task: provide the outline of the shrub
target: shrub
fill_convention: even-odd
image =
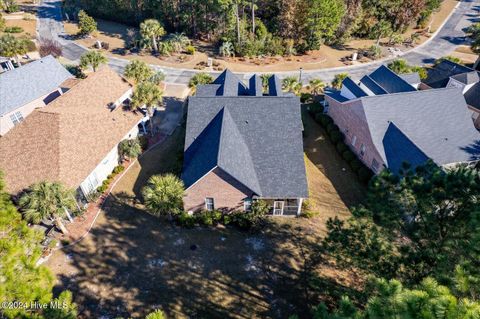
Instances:
[[[191,215],[186,212],[181,212],[177,217],[177,221],[179,225],[189,228],[195,227],[194,226],[196,222],[196,217],[193,215]]]
[[[87,14],[84,10],[80,10],[78,14],[78,20],[79,34],[82,35],[88,35],[92,33],[97,30],[97,24],[95,20]]]
[[[110,46],[108,42],[101,42],[101,48],[106,49],[104,50],[109,50],[109,48]]]
[[[300,98],[301,103],[306,103],[306,102],[311,100],[313,97],[313,95],[309,93],[301,93]]]
[[[119,151],[119,154],[123,160],[125,158],[130,158],[130,159],[138,157],[141,153],[142,152],[142,148],[138,139],[136,138],[134,139],[127,139],[120,142],[118,147]]]
[[[118,174],[124,171],[125,169],[125,167],[121,165],[119,165],[115,167],[113,171],[113,174],[117,175]]]
[[[310,114],[314,115],[315,117],[318,114],[322,114],[324,110],[324,106],[319,103],[313,103],[308,106]],[[315,118],[317,121],[316,117]]]
[[[20,33],[24,31],[24,29],[22,27],[18,26],[12,26],[10,27],[5,27],[4,30],[5,33]]]
[[[329,123],[326,127],[326,130],[329,135],[333,132],[335,131],[339,131],[339,127],[335,124],[332,122],[333,123]]]
[[[39,53],[41,57],[45,57],[46,56],[51,55],[55,57],[58,57],[62,55],[62,47],[60,43],[54,40],[41,38],[40,40],[39,38]]]
[[[138,139],[142,149],[144,152],[148,147],[148,138],[145,136],[139,136]]]
[[[322,127],[326,128],[329,124],[333,124],[333,119],[329,116],[325,114],[319,114],[322,116],[319,116],[319,123]]]
[[[339,141],[336,146],[336,148],[339,153],[339,154],[343,155],[344,152],[348,150],[348,148],[346,144],[342,141]]]
[[[370,179],[371,179],[373,175],[372,171],[367,168],[368,167],[363,166],[358,170],[357,174],[361,182],[366,183],[368,183]]]
[[[319,212],[314,211],[310,210],[304,210],[300,216],[304,218],[310,219],[308,218],[313,218],[319,215]]]
[[[341,131],[334,130],[332,131],[331,131],[329,135],[332,142],[332,143],[336,144],[341,141],[343,141],[344,137],[343,133],[339,132]]]
[[[22,40],[20,40],[24,43],[27,52],[32,52],[37,50],[37,47],[35,43],[31,40],[27,38],[22,38]]]
[[[347,150],[342,153],[342,157],[345,161],[350,162],[355,159],[356,159],[356,157],[354,153],[350,150]]]
[[[81,79],[85,79],[86,77],[86,76],[83,72],[81,68],[77,65],[64,65],[64,66],[71,74],[77,78]]]
[[[359,160],[356,158],[354,158],[349,164],[353,171],[357,172],[363,167],[363,163]]]
[[[194,55],[196,51],[195,47],[191,45],[190,45],[188,46],[187,46],[185,50],[187,54],[192,55]]]

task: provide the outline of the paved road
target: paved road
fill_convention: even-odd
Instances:
[[[419,65],[431,63],[437,58],[450,54],[459,45],[468,43],[463,30],[473,22],[478,20],[480,9],[480,0],[462,0],[447,21],[431,40],[405,53],[402,57],[412,64]],[[55,39],[63,45],[63,56],[73,61],[77,60],[86,49],[67,39],[63,26],[61,11],[61,0],[44,0],[39,10],[38,25],[37,29],[40,37]],[[352,78],[357,79],[389,60],[383,60],[378,62],[335,68],[303,71],[302,80],[304,84],[313,78],[319,78],[327,82],[331,81],[335,75],[341,72],[348,72]],[[187,84],[192,75],[199,71],[153,66],[155,69],[163,71],[166,75],[166,82]],[[128,62],[122,59],[110,58],[109,65],[120,73]],[[287,72],[273,72],[282,77],[293,75],[298,76],[300,71],[291,71]],[[238,73],[245,78],[249,77],[252,73]],[[211,72],[214,74],[219,72]]]

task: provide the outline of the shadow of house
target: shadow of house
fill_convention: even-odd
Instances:
[[[307,240],[305,234],[289,225],[270,225],[260,233],[245,233],[232,228],[219,229],[209,228],[181,229],[163,220],[149,215],[131,203],[132,196],[120,193],[108,197],[105,208],[105,220],[92,229],[91,235],[79,244],[69,248],[66,252],[75,268],[74,275],[65,274],[59,277],[60,282],[56,290],[70,289],[80,309],[80,318],[142,316],[156,308],[164,309],[168,317],[186,316],[197,318],[250,318],[254,317],[269,318],[285,318],[294,313],[299,314],[301,318],[309,317],[309,307],[319,302],[316,293],[307,292],[309,280],[315,276],[314,268],[324,262],[319,252],[317,240]],[[322,285],[337,288],[337,293],[354,293],[347,288],[337,284],[332,279],[322,278]],[[259,242],[257,246],[249,244],[252,240]],[[192,250],[192,245],[198,248]]]

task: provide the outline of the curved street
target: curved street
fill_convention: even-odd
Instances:
[[[426,42],[404,53],[400,56],[411,64],[420,65],[432,63],[437,58],[450,54],[458,45],[469,44],[463,30],[477,19],[480,9],[480,0],[461,0],[441,28]],[[63,26],[61,9],[62,1],[56,0],[43,0],[38,11],[38,22],[37,31],[40,38],[49,38],[59,41],[63,47],[63,56],[69,60],[76,61],[87,49],[67,39]],[[350,66],[303,71],[302,76],[302,82],[306,83],[313,78],[319,78],[329,83],[336,74],[343,72],[349,73],[352,78],[357,79],[393,58],[368,63]],[[151,65],[155,69],[163,71],[166,75],[166,83],[187,84],[192,75],[200,71],[181,69]],[[129,60],[109,57],[109,65],[117,71],[122,72]],[[299,76],[299,71],[290,71],[286,72],[270,72],[282,77],[293,75]],[[246,78],[252,73],[236,73]],[[214,74],[219,72],[210,72]]]

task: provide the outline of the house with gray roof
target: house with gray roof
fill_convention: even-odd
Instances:
[[[227,69],[212,84],[199,86],[195,96],[189,97],[182,177],[186,188],[184,200],[185,210],[192,212],[217,209],[226,211],[241,210],[249,210],[253,200],[262,199],[268,202],[274,215],[300,215],[303,198],[308,198],[308,192],[303,150],[301,111],[299,98],[291,95],[282,95],[279,77],[272,76],[269,81],[270,87],[264,95],[261,79],[258,75],[253,75],[246,84]]]
[[[460,64],[448,60],[444,60],[439,63],[428,70],[428,76],[421,86],[422,89],[430,89],[450,87],[458,88],[462,93],[471,112],[471,116],[475,126],[480,130],[480,72]]]
[[[4,135],[16,125],[22,122],[34,109],[43,107],[51,102],[66,91],[66,87],[62,87],[62,84],[66,84],[67,80],[73,79],[73,77],[53,56],[48,56],[41,59],[12,70],[0,74],[0,136]]]
[[[422,164],[429,160],[433,160],[437,165],[446,167],[462,163],[477,162],[480,158],[480,134],[475,128],[471,120],[470,112],[461,91],[456,88],[447,88],[431,90],[412,90],[403,85],[406,90],[401,92],[360,95],[349,98],[336,92],[326,92],[326,101],[328,105],[328,113],[339,127],[345,136],[345,142],[361,161],[376,173],[386,168],[398,173],[405,161],[414,167]],[[386,91],[393,86],[379,85]],[[349,87],[351,82],[346,82]]]

